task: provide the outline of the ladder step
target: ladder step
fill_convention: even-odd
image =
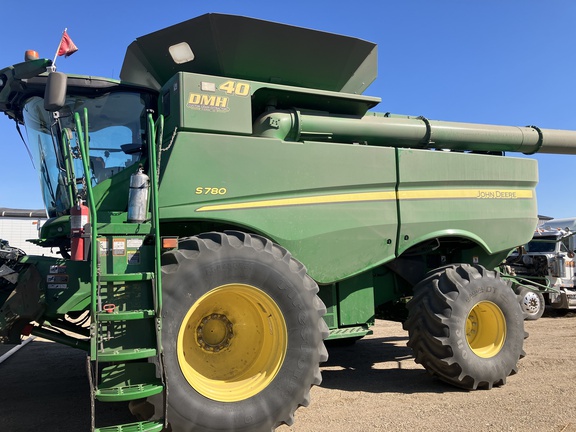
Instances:
[[[148,397],[162,392],[163,386],[161,385],[148,383],[150,384],[137,384],[129,386],[106,389],[99,388],[96,392],[95,396],[97,400],[104,402],[120,402],[133,400]]]
[[[100,280],[103,282],[108,282],[121,281],[119,282],[128,281],[135,281],[150,280],[154,279],[154,272],[140,272],[136,273],[125,273],[115,274],[111,273],[105,274],[100,275]]]
[[[101,374],[101,381],[96,390],[95,396],[99,401],[108,402],[120,402],[133,400],[148,397],[162,392],[163,386],[160,379],[156,377],[156,366],[152,363],[124,363],[120,364],[116,364],[103,368]]]
[[[95,432],[161,432],[163,429],[163,422],[161,421],[153,422],[155,421],[141,421],[143,422],[138,422],[120,425],[103,427],[94,429]]]
[[[152,357],[157,355],[157,351],[155,348],[133,348],[129,349],[115,348],[105,348],[102,350],[98,350],[97,357],[99,361],[106,362],[125,361],[141,359]]]
[[[154,310],[136,310],[132,311],[114,311],[110,313],[103,311],[97,313],[97,321],[124,321],[141,319],[154,318],[155,314]]]

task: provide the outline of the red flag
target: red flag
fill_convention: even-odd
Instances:
[[[75,45],[67,33],[66,29],[63,33],[62,37],[57,54],[57,56],[61,56],[63,55],[66,57],[70,56],[70,55],[79,50],[78,49],[76,45]]]

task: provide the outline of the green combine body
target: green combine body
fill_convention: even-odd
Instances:
[[[467,390],[503,385],[523,355],[523,312],[511,286],[495,270],[516,246],[529,242],[537,222],[537,163],[530,159],[504,156],[504,152],[576,154],[576,132],[445,122],[371,111],[381,100],[361,94],[376,77],[377,46],[363,40],[235,16],[208,14],[137,39],[127,49],[120,81],[86,76],[67,76],[52,69],[50,60],[32,60],[0,70],[0,110],[27,128],[49,216],[37,244],[61,250],[62,259],[17,255],[9,248],[0,249],[0,340],[13,343],[30,333],[87,350],[92,401],[131,401],[132,410],[147,418],[130,425],[101,425],[93,402],[93,431],[161,431],[269,431],[284,423],[291,424],[296,407],[309,404],[309,387],[320,384],[319,364],[327,360],[324,339],[356,340],[368,334],[376,316],[403,321],[417,362],[438,378]]]

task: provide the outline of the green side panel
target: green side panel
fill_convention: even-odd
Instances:
[[[398,149],[400,226],[398,242],[399,255],[408,248],[425,240],[439,236],[459,236],[475,240],[491,254],[502,251],[507,251],[530,240],[538,219],[535,189],[537,182],[537,164],[535,160],[466,153],[405,149]]]
[[[128,206],[128,194],[130,181],[130,177],[138,168],[138,163],[121,171],[115,176],[105,180],[93,188],[96,207],[98,211],[111,211],[126,210]]]
[[[165,127],[166,133],[171,133],[177,125],[178,128],[247,135],[252,133],[251,90],[250,82],[240,81],[233,81],[227,78],[203,75],[178,73],[167,84],[162,91],[161,97],[162,111],[165,116]]]
[[[411,293],[411,286],[405,282],[402,285],[402,280],[398,278],[397,274],[389,270],[385,267],[380,267],[374,271],[373,279],[374,287],[374,296],[375,294],[374,304],[379,305],[396,300],[403,296],[407,296],[407,293]]]
[[[374,323],[374,291],[372,274],[368,272],[343,281],[338,283],[338,289],[340,313],[340,326],[346,326],[370,323]]]
[[[47,294],[46,298],[47,310],[47,315],[55,314],[59,315],[67,313],[71,311],[80,311],[86,309],[89,305],[91,292],[89,263],[85,261],[58,260],[49,267],[49,271],[46,276],[47,280]]]
[[[327,325],[329,329],[333,329],[338,327],[338,302],[336,288],[336,284],[331,284],[329,285],[320,285],[318,295],[326,307],[326,313],[323,318]]]
[[[173,76],[161,90],[159,99],[160,109],[165,118],[164,130],[167,138],[171,136],[175,129],[182,130],[249,135],[253,133],[253,116],[268,111],[272,105],[279,110],[292,110],[297,106],[299,110],[328,111],[337,115],[363,116],[369,109],[380,102],[379,98],[321,90],[300,88],[231,78],[180,72]]]
[[[330,331],[328,339],[360,338],[373,332],[368,328],[374,323],[374,290],[370,285],[371,277],[367,274],[363,274],[341,282],[328,285],[320,285],[319,296],[326,306],[327,311],[323,318],[327,325]]]
[[[101,270],[101,274],[122,274],[129,273],[146,272],[153,268],[154,260],[154,250],[152,244],[144,244],[144,238],[141,236],[137,236],[124,233],[112,233],[111,235],[99,230],[99,251]],[[112,231],[117,224],[111,224],[109,228]],[[141,225],[145,229],[150,229],[149,225]]]
[[[50,257],[38,256],[26,256],[23,261],[35,266],[41,278],[40,283],[40,288],[45,294],[44,300],[46,308],[43,314],[47,317],[52,317],[64,314],[73,311],[81,311],[88,307],[90,300],[90,282],[89,263],[84,261],[73,261]]]
[[[311,142],[297,143],[270,139],[181,132],[177,134],[170,151],[163,153],[159,195],[160,217],[163,223],[174,221],[214,221],[261,233],[287,248],[293,255],[307,266],[310,275],[320,283],[329,283],[346,278],[394,258],[397,223],[397,212],[395,196],[396,173],[395,150],[391,148]]]

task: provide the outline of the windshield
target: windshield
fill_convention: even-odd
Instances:
[[[59,111],[61,131],[59,132],[52,114],[44,109],[42,97],[33,97],[26,102],[24,109],[24,117],[29,143],[39,175],[45,205],[50,217],[66,214],[71,206],[71,186],[67,179],[65,154],[71,154],[73,175],[81,197],[85,182],[90,181],[93,187],[138,161],[145,131],[145,115],[146,105],[143,96],[137,93],[125,92],[115,92],[96,97],[78,96],[67,96],[65,107]],[[77,140],[73,113],[78,112],[81,116],[84,108],[88,109],[90,174],[88,180],[84,177]],[[69,139],[62,142],[62,134]]]
[[[555,252],[556,248],[557,241],[557,237],[541,237],[538,239],[534,239],[528,243],[525,247],[526,252],[531,253],[529,252],[551,253]]]

